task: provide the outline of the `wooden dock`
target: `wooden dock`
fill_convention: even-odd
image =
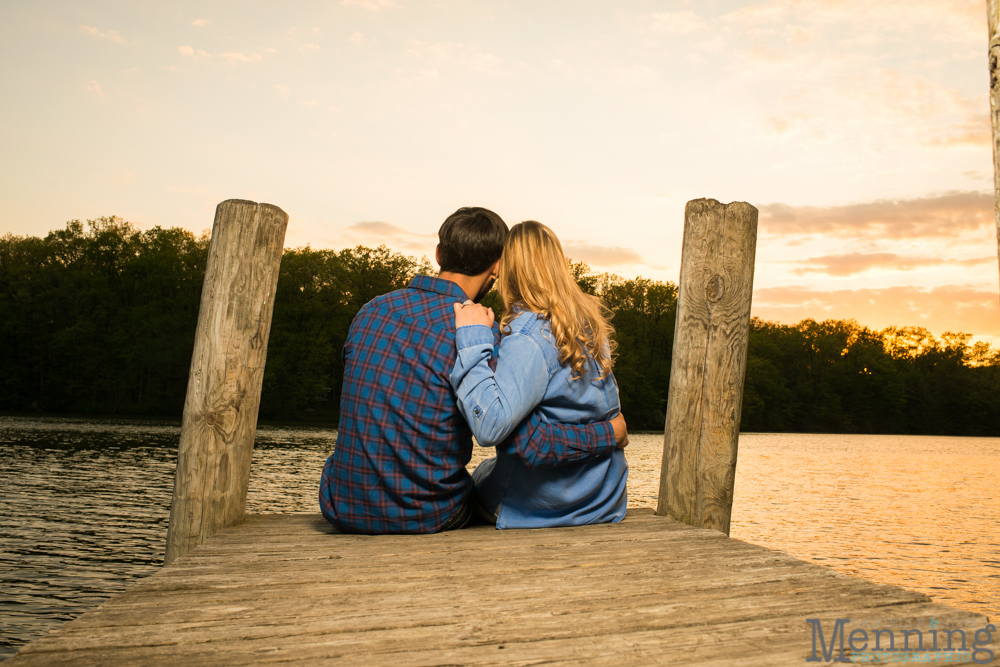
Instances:
[[[954,621],[984,626],[986,618],[930,601],[926,595],[843,575],[772,550],[637,510],[619,524],[554,529],[497,531],[488,526],[425,536],[359,536],[338,534],[318,515],[254,515],[237,527],[224,530],[172,564],[47,637],[27,645],[8,663],[12,667],[35,665],[254,665],[258,664],[417,665],[653,664],[716,665],[802,665],[812,653],[812,627],[805,619],[820,618],[828,640],[837,618],[852,618],[848,631],[872,622],[910,622],[919,618],[926,635],[931,617],[943,628]],[[896,653],[901,655],[902,635],[896,627]],[[932,659],[928,662],[959,664],[961,659]],[[1000,654],[996,635],[990,649]]]
[[[243,519],[268,331],[287,215],[276,207],[229,199],[217,208],[182,427],[166,557],[167,567],[43,639],[23,647],[9,665],[254,665],[258,664],[343,665],[793,665],[834,660],[870,662],[987,663],[975,630],[987,625],[984,617],[932,602],[926,595],[845,576],[776,551],[728,538],[748,335],[757,213],[752,206],[697,199],[687,205],[678,315],[672,368],[686,368],[677,382],[672,375],[659,500],[660,511],[685,523],[654,515],[652,510],[631,511],[621,524],[552,529],[499,531],[486,526],[435,535],[355,536],[335,533],[320,515],[257,515]],[[945,631],[958,624],[968,636],[958,652],[945,652]],[[904,651],[903,629],[920,629],[922,645]],[[994,632],[989,649],[1000,654],[1000,633]],[[857,641],[857,631],[871,632],[870,641]],[[880,647],[875,644],[875,628],[883,630]]]

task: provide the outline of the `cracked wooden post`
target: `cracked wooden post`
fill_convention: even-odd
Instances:
[[[749,331],[758,210],[744,201],[724,205],[713,199],[700,199],[687,202],[686,209],[676,322],[657,513],[699,527],[712,528],[729,534]]]
[[[276,206],[240,200],[227,200],[217,206],[209,249],[184,410],[164,565],[183,555],[221,529],[240,523],[244,518],[250,468],[271,319],[288,215]]]
[[[992,141],[994,165],[995,205],[995,221],[997,230],[998,256],[1000,258],[1000,161],[1000,105],[1000,56],[1000,0],[987,0],[988,29],[989,33],[988,52],[990,87],[990,99],[992,126]]]

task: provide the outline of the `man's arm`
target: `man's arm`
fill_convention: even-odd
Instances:
[[[608,453],[616,449],[623,449],[629,444],[625,419],[620,413],[611,420],[583,425],[548,424],[541,421],[536,412],[529,414],[497,448],[503,447],[529,467],[553,467]],[[501,337],[498,323],[490,317],[495,345],[499,345]],[[490,368],[495,370],[497,359],[495,353],[490,360]]]
[[[553,467],[609,453],[616,449],[623,449],[628,443],[627,429],[624,417],[620,414],[611,420],[582,425],[547,424],[541,421],[536,411],[531,413],[515,429],[503,444],[499,444],[529,467]]]

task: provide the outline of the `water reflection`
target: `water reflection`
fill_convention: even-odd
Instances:
[[[924,592],[943,602],[981,613],[995,620],[1000,616],[1000,532],[997,528],[1000,503],[996,480],[1000,461],[1000,438],[778,434],[748,434],[741,437],[731,536],[834,567],[837,571]]]
[[[145,576],[161,564],[170,496],[178,428],[170,424],[135,424],[71,420],[29,420],[0,418],[0,464],[4,476],[0,530],[0,573],[4,594],[0,607],[3,626],[0,638],[0,656],[10,656],[20,646],[101,603],[135,578]]]
[[[998,501],[994,482],[1000,458],[1000,439],[764,434],[742,435],[731,536],[778,549],[850,574],[926,592],[938,600],[997,618],[1000,614],[1000,542],[997,532]],[[56,419],[0,418],[0,469],[4,470],[0,527],[0,577],[5,595],[0,600],[0,658],[124,589],[130,581],[154,572],[162,563],[179,428],[176,423]],[[328,429],[261,426],[258,431],[247,503],[249,512],[318,512],[317,489],[321,467],[334,445],[336,432]],[[656,507],[662,435],[630,435],[629,507]],[[489,450],[478,448],[470,468],[489,455]]]

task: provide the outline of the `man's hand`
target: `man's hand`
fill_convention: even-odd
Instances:
[[[609,421],[610,422],[614,430],[616,445],[616,449],[623,450],[629,443],[626,424],[624,416],[620,413]]]
[[[494,313],[492,309],[484,306],[473,303],[470,299],[462,303],[455,303],[454,308],[456,319],[456,328],[464,326],[475,325],[484,325],[492,328],[494,321]]]

